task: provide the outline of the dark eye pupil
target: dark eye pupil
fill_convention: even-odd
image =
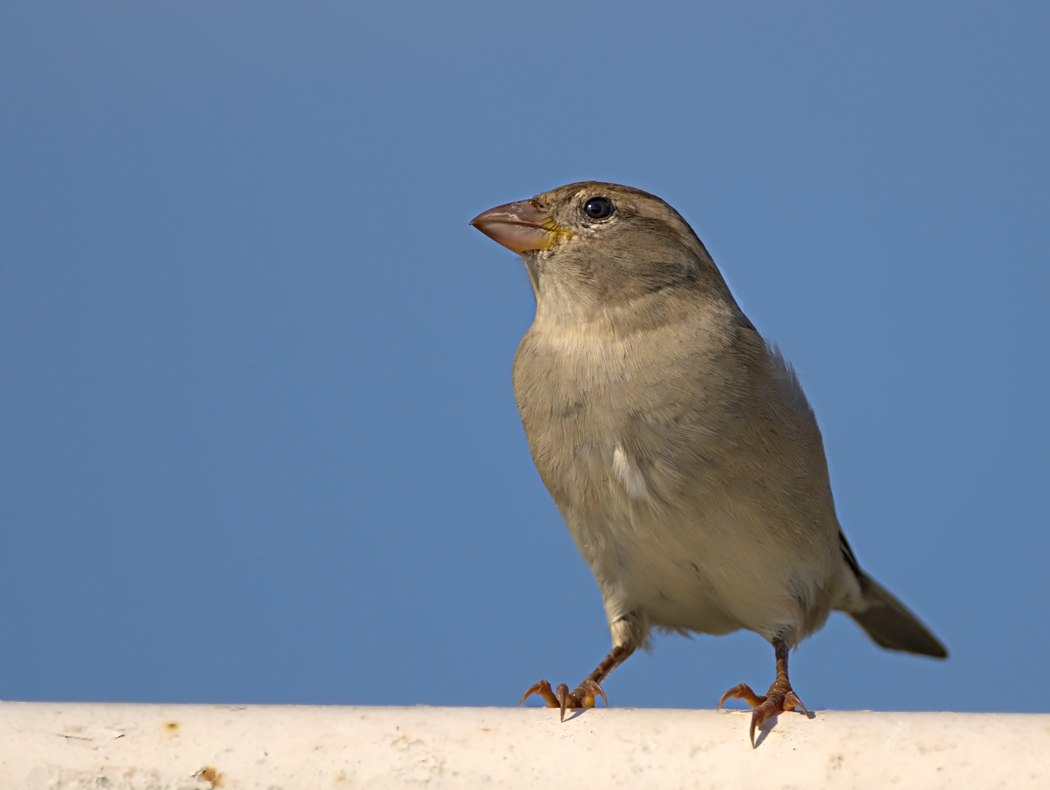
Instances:
[[[591,197],[585,204],[583,210],[591,219],[603,219],[608,217],[614,212],[614,207],[610,200],[603,197]]]

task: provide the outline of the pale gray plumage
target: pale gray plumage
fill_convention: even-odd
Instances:
[[[473,220],[479,229],[522,255],[536,296],[536,317],[514,357],[514,388],[535,465],[597,580],[613,636],[614,655],[589,678],[596,684],[646,639],[652,627],[717,634],[748,628],[783,649],[786,684],[786,652],[822,625],[832,610],[846,611],[883,647],[935,656],[947,655],[943,647],[903,605],[859,569],[837,522],[820,431],[792,368],[762,338],[738,306],[706,249],[682,217],[658,197],[624,186],[587,181],[564,186],[524,202],[496,208]],[[583,685],[560,705],[594,704]]]

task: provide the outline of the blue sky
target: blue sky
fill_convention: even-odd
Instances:
[[[519,260],[467,225],[480,210],[586,177],[625,183],[662,195],[694,225],[752,320],[796,365],[823,429],[840,517],[861,564],[924,618],[953,651],[947,663],[885,653],[840,614],[795,653],[792,680],[809,709],[1049,711],[1050,591],[1047,489],[1050,478],[1050,277],[1047,185],[1050,181],[1050,13],[1043,3],[857,3],[537,3],[5,3],[0,22],[0,699],[272,703],[510,705],[539,677],[575,685],[608,651],[609,637],[596,587],[533,468],[514,403],[509,366],[535,305]],[[662,637],[615,672],[605,687],[614,706],[712,707],[724,689],[743,681],[762,689],[773,679],[772,649],[747,632],[725,637]]]

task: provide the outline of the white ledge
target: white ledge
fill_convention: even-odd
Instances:
[[[557,712],[544,709],[390,707],[329,707],[36,703],[0,702],[0,788],[107,788],[111,790],[169,790],[397,787],[587,787],[717,788],[838,787],[1050,788],[1050,714],[816,712],[810,720],[799,714],[783,714],[763,728],[756,750],[748,743],[748,711],[593,709],[559,723]]]

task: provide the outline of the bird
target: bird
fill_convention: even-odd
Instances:
[[[789,682],[788,653],[823,626],[832,610],[847,613],[881,648],[946,659],[948,650],[905,605],[861,569],[837,519],[821,432],[794,370],[775,346],[766,342],[739,306],[704,244],[676,209],[651,193],[618,184],[591,181],[574,183],[482,212],[470,224],[522,258],[535,298],[535,317],[515,353],[512,384],[534,464],[599,587],[612,638],[612,651],[573,692],[542,679],[526,691],[554,709],[591,708],[599,696],[609,705],[602,684],[614,669],[649,640],[652,630],[720,635],[744,629],[760,634],[773,648],[776,678],[763,696],[743,682],[725,692],[717,705],[740,698],[753,708],[748,735],[754,748],[756,728],[782,711],[807,710]]]

